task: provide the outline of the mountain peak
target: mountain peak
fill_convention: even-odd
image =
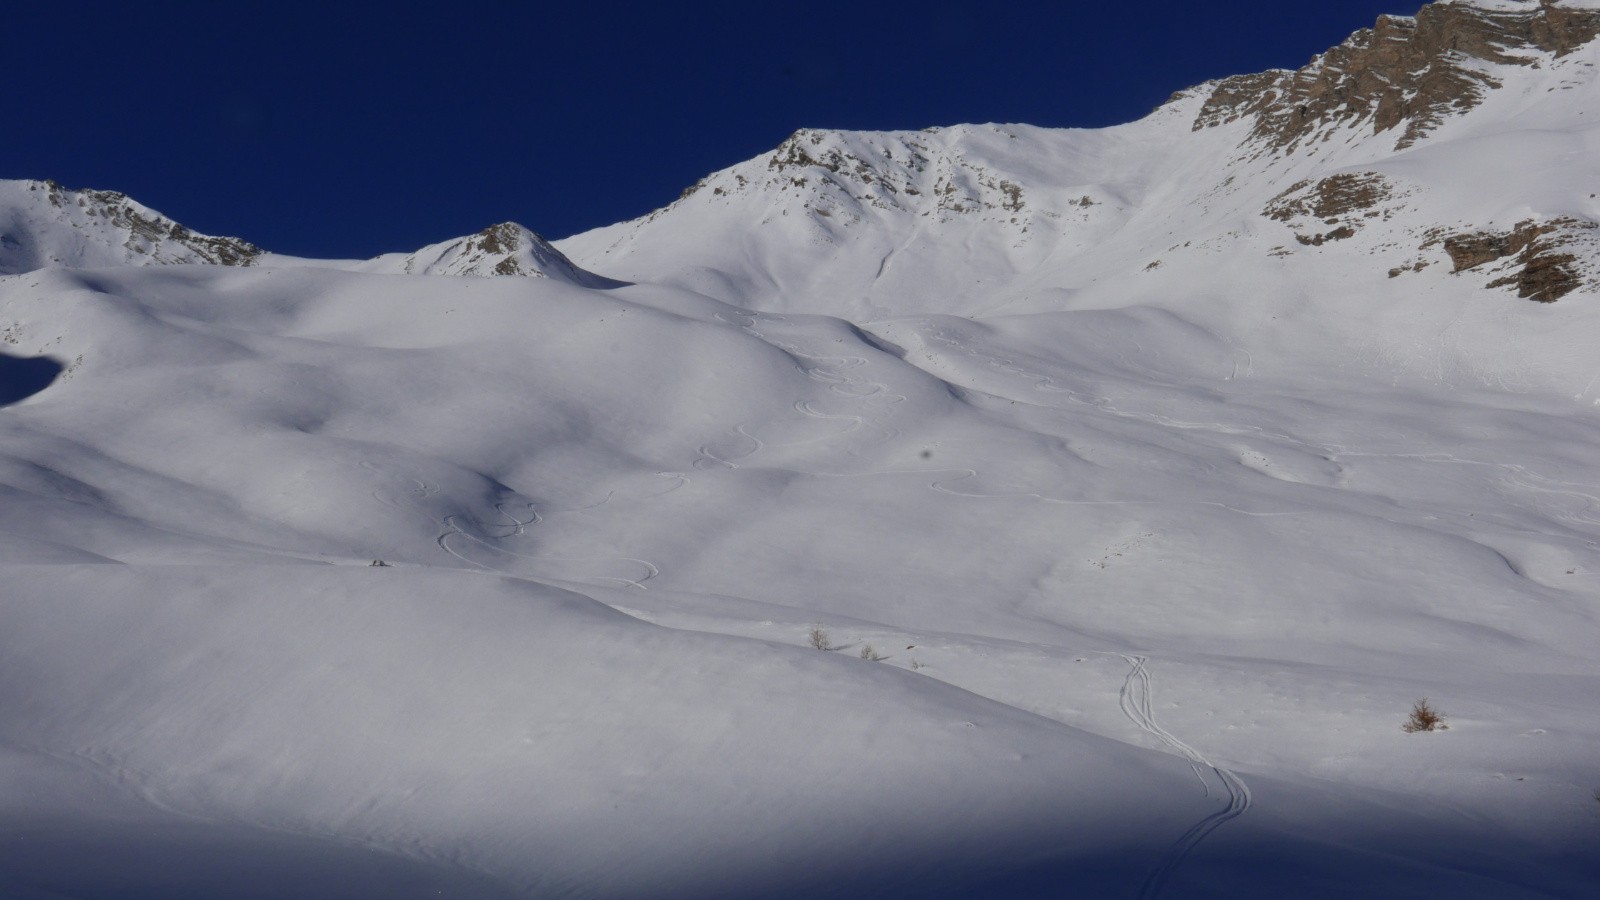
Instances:
[[[442,275],[473,277],[519,276],[540,278],[549,277],[588,287],[603,287],[614,283],[577,266],[539,234],[515,222],[507,221],[490,226],[474,234],[428,246],[409,254],[392,254],[380,257],[364,268],[371,271],[401,274]]]
[[[1394,149],[1405,149],[1435,130],[1446,118],[1472,110],[1502,82],[1496,69],[1511,66],[1539,66],[1543,61],[1561,57],[1600,36],[1600,0],[1442,0],[1421,9],[1416,17],[1380,16],[1372,28],[1361,30],[1296,71],[1279,70],[1228,78],[1218,82],[1193,123],[1194,130],[1253,119],[1252,142],[1260,152],[1288,155],[1313,142],[1326,139],[1334,130],[1370,122],[1374,135],[1399,129]]]

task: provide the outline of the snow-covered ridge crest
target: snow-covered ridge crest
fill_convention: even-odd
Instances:
[[[793,216],[816,223],[810,240],[827,243],[861,230],[858,226],[881,219],[927,218],[942,223],[963,218],[1013,226],[1008,230],[1023,234],[1039,207],[1023,195],[1022,178],[996,163],[994,150],[1040,130],[1029,126],[992,124],[877,132],[805,128],[797,130],[768,154],[711,174],[684,190],[677,201],[639,221],[647,224],[679,209],[723,210],[756,203],[765,222]]]
[[[558,246],[580,264],[632,280],[670,283],[747,307],[776,312],[819,312],[869,322],[911,312],[968,315],[1073,302],[1125,303],[1128,288],[1194,294],[1197,283],[1233,292],[1217,261],[1272,260],[1287,271],[1328,264],[1339,279],[1374,273],[1391,279],[1370,290],[1387,291],[1403,275],[1447,289],[1444,277],[1536,301],[1597,290],[1593,223],[1600,222],[1581,115],[1595,100],[1600,13],[1591,7],[1541,3],[1505,10],[1435,3],[1412,17],[1385,16],[1299,70],[1236,76],[1178,92],[1149,117],[1115,128],[1080,130],[990,124],[891,132],[798,130],[769,153],[707,176],[668,206],[645,217],[565,239]],[[1480,244],[1497,250],[1494,259],[1463,267],[1448,248]]]
[[[199,234],[118,192],[87,189],[69,190],[53,181],[0,180],[0,274],[16,274],[50,266],[82,267],[195,263],[240,266],[252,265],[262,252],[258,247],[236,238]]]
[[[1016,124],[980,124],[902,131],[862,132],[801,128],[766,154],[709,175],[685,191],[677,201],[643,218],[564,239],[557,246],[580,264],[630,280],[668,278],[725,300],[758,303],[782,295],[784,306],[805,296],[831,296],[852,303],[850,315],[875,316],[875,295],[924,292],[924,278],[955,265],[974,280],[1038,265],[1066,233],[1085,243],[1113,232],[1139,191],[1143,179],[1106,160],[1140,158],[1115,150],[1137,140],[1128,130],[1063,131]],[[959,304],[958,294],[948,293],[943,302]],[[1186,129],[1186,122],[1159,123]],[[1146,155],[1158,143],[1144,142]]]
[[[345,268],[377,273],[481,277],[504,276],[549,277],[585,287],[610,287],[618,283],[579,268],[540,235],[515,222],[498,223],[477,233],[427,246],[412,253],[387,254],[361,263],[320,261],[270,254],[242,239],[201,234],[119,192],[89,189],[70,190],[51,180],[0,180],[0,275],[18,274],[48,267],[82,268],[185,264],[293,267],[307,266]]]
[[[586,287],[602,287],[616,284],[577,266],[539,234],[515,222],[505,222],[494,225],[474,234],[427,246],[408,254],[387,254],[360,266],[365,271],[393,274],[441,275],[475,277],[518,276],[542,278],[549,277]]]
[[[820,215],[851,214],[850,201],[878,209],[944,216],[979,213],[1021,213],[1025,206],[1020,185],[988,167],[961,154],[958,145],[928,140],[944,130],[957,139],[983,126],[960,126],[950,129],[927,129],[920,133],[849,133],[804,128],[794,133],[763,161],[768,186],[799,192],[815,180],[818,188],[816,206]],[[712,193],[737,192],[748,183],[742,173],[733,173],[734,186],[710,185]],[[1005,133],[1000,126],[989,126],[997,133]]]

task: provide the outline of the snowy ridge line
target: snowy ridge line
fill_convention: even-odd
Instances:
[[[1124,714],[1137,726],[1192,762],[1209,798],[1211,794],[1198,766],[1210,770],[1220,782],[1226,797],[1226,808],[1203,819],[1192,826],[1172,844],[1145,880],[1139,892],[1140,900],[1156,900],[1174,871],[1199,844],[1215,830],[1249,810],[1253,803],[1251,792],[1245,782],[1232,772],[1213,763],[1206,757],[1162,728],[1154,719],[1152,704],[1152,681],[1143,656],[1118,654],[1132,666],[1119,695],[1119,703]]]

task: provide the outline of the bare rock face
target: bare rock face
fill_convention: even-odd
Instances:
[[[1390,218],[1407,192],[1376,172],[1340,173],[1315,181],[1301,181],[1273,198],[1262,211],[1264,216],[1288,225],[1294,230],[1296,239],[1302,245],[1315,246],[1352,237],[1369,221]]]
[[[1490,288],[1516,287],[1519,297],[1545,303],[1554,302],[1581,288],[1600,289],[1600,275],[1585,260],[1594,260],[1599,224],[1572,218],[1559,218],[1545,222],[1521,221],[1510,232],[1480,231],[1456,234],[1443,238],[1443,248],[1452,260],[1453,272],[1458,273],[1498,262],[1490,271],[1498,276],[1485,285]]]
[[[1538,237],[1555,230],[1555,226],[1548,224],[1539,225],[1530,220],[1518,224],[1511,233],[1476,232],[1453,235],[1444,240],[1443,245],[1453,264],[1452,273],[1457,273],[1522,252]]]
[[[1395,149],[1405,149],[1437,127],[1445,119],[1477,107],[1486,92],[1499,85],[1491,66],[1532,65],[1540,55],[1564,55],[1600,36],[1600,10],[1561,7],[1556,0],[1529,0],[1526,10],[1498,11],[1461,3],[1434,4],[1424,7],[1415,18],[1382,15],[1373,28],[1360,31],[1296,71],[1263,73],[1229,78],[1217,83],[1194,122],[1194,130],[1253,118],[1252,141],[1262,152],[1291,154],[1335,129],[1370,121],[1375,134],[1399,129]]]
[[[1519,297],[1545,303],[1554,302],[1583,286],[1583,280],[1576,268],[1579,259],[1576,255],[1550,252],[1536,252],[1523,256],[1521,271],[1514,275],[1492,281],[1487,286],[1491,288],[1510,285],[1517,286]]]

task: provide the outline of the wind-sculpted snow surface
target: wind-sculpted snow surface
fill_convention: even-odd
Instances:
[[[243,269],[165,240],[129,249],[125,227],[84,205],[8,200],[17,247],[77,247],[7,267],[0,288],[0,895],[27,897],[1416,897],[1586,897],[1600,880],[1600,663],[1600,369],[1596,365],[1596,48],[1591,42],[1491,72],[1498,86],[1428,128],[1403,154],[1368,121],[1343,122],[1291,153],[1259,154],[1248,118],[1192,129],[1215,84],[1182,94],[1143,122],[1096,132],[977,125],[883,135],[802,130],[772,154],[714,175],[665,211],[551,246],[516,225],[365,263],[252,255]],[[1408,735],[1399,726],[1422,696],[1447,713],[1450,730]],[[1453,5],[1518,16],[1529,4],[1476,0]]]
[[[1589,455],[1600,421],[1567,398],[1442,387],[1370,361],[1341,371],[1335,354],[1263,371],[1268,350],[1150,307],[987,318],[911,316],[859,326],[833,317],[758,312],[655,285],[592,291],[546,279],[400,279],[313,268],[38,271],[0,282],[17,349],[75,361],[45,389],[4,409],[0,549],[7,566],[4,743],[19,774],[39,770],[138,822],[228,823],[231,855],[295,866],[309,884],[345,853],[376,882],[416,877],[538,896],[821,894],[842,883],[950,896],[1057,896],[1063,878],[1101,895],[1181,895],[1277,859],[1259,896],[1315,874],[1332,896],[1420,871],[1438,885],[1561,893],[1595,873],[1582,859],[1593,714],[1594,557],[1600,477]],[[61,820],[24,818],[6,826],[57,849],[57,856],[0,858],[11,882],[73,893]],[[1423,693],[1456,716],[1445,735],[1404,736],[1397,717]],[[1126,657],[1162,677],[1160,693],[1128,681]],[[804,647],[812,623],[830,631],[836,653]],[[1395,803],[1412,810],[1397,844],[1385,824]],[[225,878],[176,857],[185,884]],[[110,829],[103,838],[137,856],[135,835]],[[612,614],[599,599],[663,627]]]

